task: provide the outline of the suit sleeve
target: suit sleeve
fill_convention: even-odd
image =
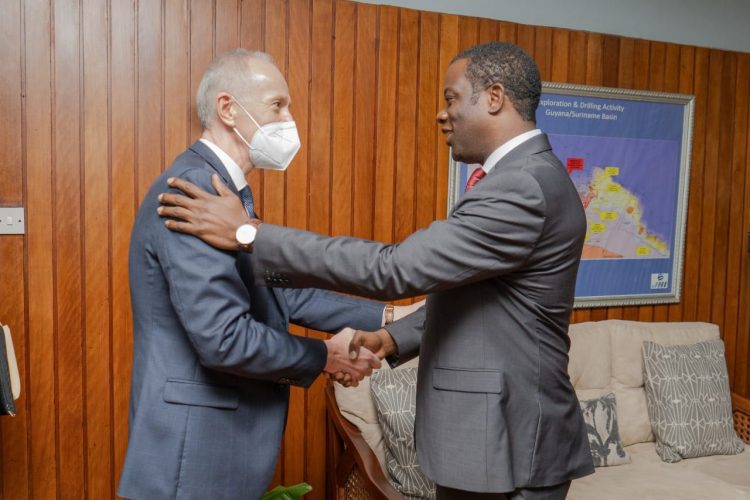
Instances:
[[[321,372],[326,362],[326,348],[322,341],[295,336],[285,331],[278,331],[254,320],[250,313],[250,298],[245,284],[239,274],[236,254],[215,249],[194,237],[170,231],[161,224],[156,237],[157,255],[168,283],[171,302],[202,364],[209,368],[251,378],[278,382],[283,378],[296,385],[309,386]],[[202,169],[193,169],[180,176],[211,193],[210,173]]]
[[[406,362],[418,355],[425,328],[426,308],[424,305],[414,312],[384,327],[392,337],[398,348],[398,353],[387,360],[392,367]]]
[[[468,284],[519,269],[531,254],[541,234],[545,220],[545,203],[540,186],[532,176],[519,168],[493,176],[492,182],[477,188],[466,195],[449,219],[432,223],[429,227],[413,234],[399,244],[390,245],[348,237],[329,238],[312,233],[262,223],[257,236],[251,259],[256,284],[263,286],[310,287],[327,289],[385,300],[389,300],[430,293]]]
[[[355,298],[335,293],[317,289],[294,289],[284,288],[282,292],[286,300],[290,315],[290,322],[309,328],[334,333],[346,327],[373,332],[381,327],[384,305],[378,302]]]

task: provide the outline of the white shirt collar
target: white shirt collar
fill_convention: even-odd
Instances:
[[[511,151],[528,140],[542,133],[541,129],[533,129],[517,136],[509,140],[494,151],[486,160],[482,167],[485,173],[489,173],[498,162]]]
[[[201,138],[200,141],[202,142],[212,150],[223,164],[232,180],[237,190],[240,191],[248,185],[244,174],[241,169],[233,159],[225,152],[215,144],[208,140]]]

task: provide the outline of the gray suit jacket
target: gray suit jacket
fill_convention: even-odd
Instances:
[[[130,405],[128,450],[117,493],[123,497],[142,499],[259,499],[272,478],[285,424],[290,384],[308,386],[320,373],[326,361],[326,346],[319,340],[288,334],[289,321],[320,330],[335,331],[349,325],[359,328],[379,328],[384,305],[318,290],[274,290],[252,286],[252,266],[247,255],[217,250],[196,238],[168,231],[157,214],[158,194],[168,190],[167,177],[178,176],[211,191],[210,176],[217,172],[230,187],[234,186],[219,159],[203,144],[197,141],[153,184],[138,212],[131,238],[129,269],[134,326],[134,347]]]
[[[581,410],[567,373],[569,340],[567,335],[576,278],[586,228],[585,211],[566,170],[552,152],[546,135],[537,136],[515,148],[471,191],[463,197],[447,220],[435,222],[398,244],[388,245],[351,238],[330,238],[264,224],[259,230],[251,260],[257,284],[324,288],[389,299],[429,293],[425,309],[389,327],[402,359],[420,353],[417,399],[416,435],[419,463],[429,477],[444,486],[470,491],[505,492],[519,488],[553,485],[594,472]]]

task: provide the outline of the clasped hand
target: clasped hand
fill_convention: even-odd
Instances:
[[[346,380],[349,385],[356,387],[360,381],[371,374],[373,369],[380,368],[381,364],[380,358],[367,348],[361,349],[353,356],[351,355],[352,341],[356,332],[350,328],[345,328],[337,334],[325,341],[328,352],[328,357],[324,370],[329,377],[342,382]]]

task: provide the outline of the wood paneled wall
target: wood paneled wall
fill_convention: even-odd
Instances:
[[[536,58],[545,80],[695,94],[697,99],[682,303],[668,306],[622,307],[575,311],[574,321],[620,318],[653,321],[703,320],[721,324],[734,389],[750,396],[750,266],[746,235],[750,230],[750,143],[748,131],[750,55],[596,34],[329,0],[3,0],[0,18],[0,204],[26,206],[26,236],[0,236],[0,320],[12,326],[24,386],[17,418],[0,418],[0,499],[113,498],[126,447],[131,334],[127,265],[128,238],[136,209],[151,181],[200,133],[192,102],[201,73],[214,54],[238,46],[263,49],[275,56],[288,79],[304,147],[287,173],[252,173],[250,181],[266,220],[327,233],[396,241],[446,213],[448,152],[433,120],[441,104],[441,79],[450,60],[459,50],[490,39],[516,41]],[[316,487],[309,499],[324,499],[324,410],[321,379],[308,391],[293,389],[290,416],[276,481],[290,484],[306,480]],[[294,328],[296,334],[321,335]]]

